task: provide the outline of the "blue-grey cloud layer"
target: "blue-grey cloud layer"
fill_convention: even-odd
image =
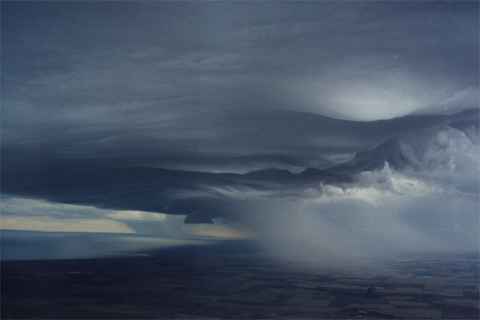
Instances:
[[[379,142],[387,135],[409,128],[410,124],[394,128],[388,126],[348,123],[337,125],[318,116],[324,115],[350,119],[367,120],[396,117],[423,109],[438,113],[438,106],[453,104],[453,109],[470,107],[478,95],[478,2],[425,2],[215,3],[168,2],[154,3],[2,2],[2,83],[4,148],[11,157],[25,161],[34,157],[49,164],[54,160],[100,159],[122,164],[246,171],[250,168],[274,166],[292,168],[328,165],[324,157],[352,152]]]

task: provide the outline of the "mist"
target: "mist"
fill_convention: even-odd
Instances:
[[[285,199],[261,204],[248,222],[249,227],[255,229],[256,238],[260,245],[268,254],[282,262],[299,266],[326,269],[356,269],[360,267],[382,269],[383,263],[408,254],[436,254],[471,252],[477,250],[479,233],[478,198],[476,194],[463,193],[447,190],[441,186],[412,177],[406,176],[391,169],[387,165],[384,169],[373,172],[365,172],[360,175],[357,182],[348,186],[320,185],[315,189],[306,190],[301,198]]]

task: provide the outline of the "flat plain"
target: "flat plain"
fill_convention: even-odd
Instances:
[[[181,318],[185,319],[218,318],[244,319],[263,318],[370,319],[479,319],[479,254],[442,255],[401,257],[388,263],[389,271],[330,271],[300,268],[294,262],[280,264],[266,255],[252,244],[234,241],[210,246],[195,246],[148,251],[123,256],[85,259],[2,261],[2,315],[6,318],[64,319],[71,318],[93,319],[110,318]]]

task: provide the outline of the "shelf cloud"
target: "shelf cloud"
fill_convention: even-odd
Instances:
[[[1,2],[2,28],[2,203],[2,229],[57,231],[123,232],[185,240],[192,238],[233,239],[255,239],[279,259],[318,257],[348,265],[350,253],[362,253],[373,258],[407,250],[456,250],[474,247],[478,234],[478,213],[479,133],[479,3],[474,1],[294,2],[11,2]]]

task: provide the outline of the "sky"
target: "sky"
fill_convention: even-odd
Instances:
[[[208,221],[219,213],[257,212],[260,207],[277,208],[275,201],[243,201],[252,197],[285,198],[285,193],[293,192],[294,198],[309,199],[301,188],[282,189],[279,177],[267,182],[237,180],[240,176],[209,175],[229,172],[239,174],[270,168],[286,169],[297,174],[308,168],[325,169],[355,159],[355,153],[368,150],[400,135],[443,123],[452,114],[479,107],[479,5],[477,1],[437,1],[201,2],[1,2],[2,65],[2,170],[6,173],[2,181],[3,196],[8,207],[4,228],[42,229],[67,231],[102,230],[112,232],[171,235],[178,227],[163,228],[165,221],[151,216],[187,215],[197,212],[215,212],[199,219]],[[468,130],[463,127],[437,130],[443,140],[422,131],[426,142],[445,147],[440,151],[425,146],[417,147],[408,137],[409,153],[401,149],[402,154],[418,154],[418,149],[433,150],[444,157],[441,166],[453,159],[459,162],[447,180],[430,182],[424,167],[407,178],[444,190],[451,184],[461,189],[473,182],[464,178],[462,165],[477,170],[478,163],[467,156],[477,154],[476,138],[472,140]],[[213,234],[229,237],[267,231],[231,229],[231,221],[212,230],[189,230],[189,234]],[[52,222],[59,207],[68,212],[61,216],[87,221]],[[51,207],[32,223],[31,217],[43,200]],[[415,163],[431,160],[431,155],[422,153]],[[357,176],[351,190],[371,188],[357,185]],[[19,216],[19,202],[29,208]],[[457,159],[456,154],[465,151],[468,159]],[[317,185],[314,189],[319,195],[326,191]],[[64,205],[79,206],[84,209],[65,209]],[[196,171],[192,175],[173,170]],[[90,212],[80,218],[74,212]],[[98,219],[95,228],[89,219]],[[153,170],[168,169],[175,173]]]
[[[2,83],[4,147],[12,155],[73,159],[98,158],[144,165],[224,171],[243,171],[275,165],[292,169],[310,166],[320,167],[331,157],[342,156],[375,143],[387,134],[386,130],[367,132],[336,126],[323,128],[305,119],[325,116],[351,120],[367,121],[394,118],[425,110],[436,113],[447,107],[456,109],[470,107],[478,100],[478,2],[359,2],[275,3],[266,1],[261,3],[235,3],[152,2],[129,3],[61,2],[2,2],[2,50],[3,72]]]

